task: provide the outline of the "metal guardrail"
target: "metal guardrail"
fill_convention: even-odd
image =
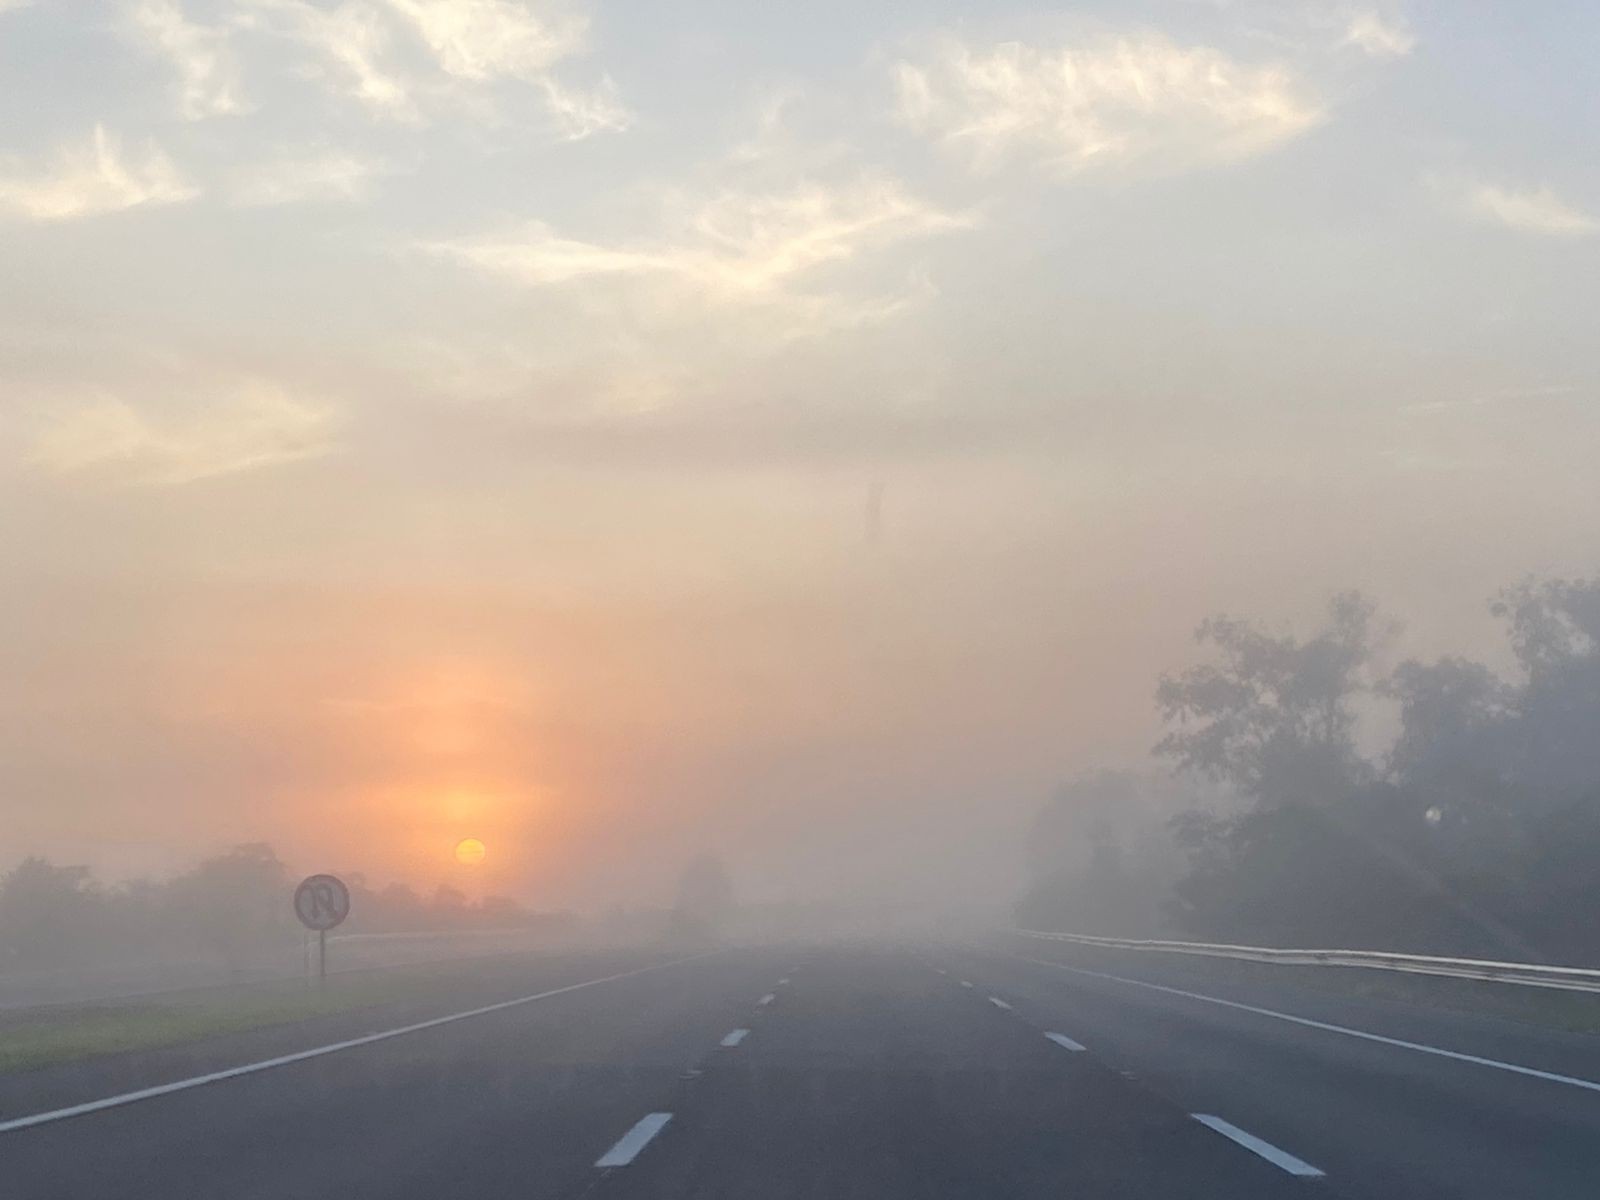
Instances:
[[[1274,948],[1224,944],[1114,938],[1031,930],[1016,930],[1021,936],[1110,948],[1204,956],[1285,965],[1337,966],[1469,979],[1578,992],[1600,993],[1600,969],[1354,950]]]

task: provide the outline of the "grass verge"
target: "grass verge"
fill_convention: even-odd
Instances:
[[[1170,971],[1181,972],[1190,986],[1200,987],[1209,982],[1285,985],[1347,997],[1404,1004],[1509,1020],[1573,1032],[1600,1033],[1600,993],[1571,992],[1491,981],[1408,974],[1354,967],[1274,964],[1166,953],[1104,950],[1073,945],[1069,962],[1114,974],[1143,963],[1158,964]]]
[[[213,1036],[245,1032],[373,1007],[449,994],[460,985],[437,972],[402,977],[386,971],[382,977],[331,977],[322,988],[300,981],[260,984],[222,994],[195,994],[153,1002],[126,1002],[29,1010],[9,1015],[0,1030],[0,1074],[45,1067],[107,1055],[169,1047]]]

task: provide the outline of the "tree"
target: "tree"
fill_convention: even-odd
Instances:
[[[1481,664],[1452,656],[1428,665],[1410,660],[1399,665],[1382,687],[1385,694],[1400,702],[1401,731],[1388,757],[1388,770],[1393,777],[1405,783],[1437,782],[1454,787],[1466,780],[1491,774],[1500,769],[1506,723],[1515,715],[1516,691]]]
[[[284,934],[291,927],[290,892],[287,868],[268,843],[246,843],[206,860],[168,885],[168,901],[176,925],[189,930],[203,946],[234,963],[246,952]]]
[[[468,911],[468,898],[464,892],[446,883],[440,883],[434,891],[431,908],[434,919],[446,925],[460,924]]]
[[[1505,756],[1506,774],[1520,789],[1559,807],[1600,787],[1600,737],[1595,736],[1600,716],[1600,580],[1552,580],[1540,582],[1529,581],[1501,592],[1491,610],[1507,621],[1509,641],[1526,678],[1515,701],[1516,721]]]
[[[1108,772],[1077,779],[1060,787],[1031,823],[1026,845],[1029,884],[1016,909],[1017,920],[1027,927],[1095,934],[1151,934],[1157,919],[1153,904],[1161,874],[1144,861],[1139,871],[1130,863],[1123,830],[1132,826],[1142,799],[1137,781],[1130,775]],[[1147,858],[1150,847],[1147,842],[1139,847]]]
[[[1179,770],[1197,772],[1232,787],[1260,805],[1331,802],[1354,785],[1369,783],[1375,773],[1355,749],[1353,700],[1371,687],[1366,680],[1380,636],[1373,628],[1374,607],[1357,593],[1348,591],[1331,602],[1327,627],[1308,641],[1269,635],[1246,623],[1227,617],[1212,617],[1199,626],[1196,640],[1216,647],[1221,659],[1160,680],[1156,699],[1164,721],[1173,728],[1157,743],[1156,754],[1175,760]]]
[[[1438,880],[1498,946],[1524,956],[1583,958],[1600,951],[1600,939],[1588,915],[1600,907],[1600,875],[1592,867],[1600,839],[1600,612],[1600,581],[1530,580],[1500,592],[1490,609],[1503,620],[1521,678],[1505,682],[1480,664],[1458,659],[1402,664],[1390,679],[1390,693],[1401,700],[1402,732],[1389,758],[1393,781],[1425,811],[1429,833],[1423,853]]]
[[[483,897],[478,906],[479,915],[485,924],[498,927],[508,927],[527,923],[529,914],[518,901],[509,897],[493,895]]]
[[[1458,658],[1403,663],[1384,680],[1372,681],[1372,609],[1352,594],[1336,600],[1329,625],[1309,642],[1268,637],[1239,622],[1213,619],[1200,628],[1223,660],[1162,681],[1157,698],[1172,729],[1157,748],[1184,769],[1228,782],[1247,800],[1234,816],[1192,813],[1176,829],[1190,856],[1190,872],[1175,890],[1174,915],[1189,929],[1225,937],[1329,941],[1448,953],[1580,960],[1600,954],[1600,933],[1588,915],[1600,908],[1600,873],[1593,868],[1600,832],[1600,581],[1528,581],[1500,593],[1490,610],[1502,619],[1521,677],[1506,681],[1480,663]],[[1366,692],[1399,701],[1399,734],[1380,767],[1359,757],[1353,741],[1354,703]]]
[[[373,908],[371,923],[375,928],[391,931],[417,930],[425,926],[425,902],[411,886],[402,882],[388,884],[377,896]]]
[[[1190,855],[1190,872],[1174,890],[1173,919],[1188,930],[1220,936],[1381,942],[1383,928],[1393,937],[1428,938],[1460,916],[1406,839],[1424,829],[1421,808],[1382,781],[1378,767],[1361,756],[1355,742],[1356,702],[1386,686],[1375,678],[1374,659],[1387,631],[1375,628],[1374,607],[1352,591],[1333,599],[1325,626],[1307,641],[1266,634],[1237,619],[1213,618],[1203,623],[1197,637],[1217,648],[1222,659],[1161,680],[1156,699],[1171,730],[1155,748],[1182,770],[1229,785],[1245,801],[1245,809],[1230,816],[1193,812],[1174,822],[1174,831]]]
[[[73,956],[89,933],[102,898],[91,885],[87,866],[55,866],[40,856],[26,858],[0,881],[0,948],[14,961],[31,965],[53,963]]]

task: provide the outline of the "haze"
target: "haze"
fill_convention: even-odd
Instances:
[[[1592,571],[1600,511],[1595,479],[1600,203],[1593,5],[1181,3],[1026,5],[515,4],[508,0],[0,0],[0,772],[0,845],[119,877],[166,874],[234,842],[270,841],[293,866],[432,885],[464,878],[452,848],[472,836],[488,848],[470,888],[580,909],[664,901],[691,855],[720,854],[748,899],[1013,899],[1031,816],[1061,780],[1106,768],[1144,769],[1161,730],[1155,680],[1201,656],[1190,635],[1206,614],[1229,611],[1273,629],[1310,629],[1337,591],[1358,587],[1403,625],[1388,654],[1503,659],[1505,640],[1485,603],[1503,584]]]

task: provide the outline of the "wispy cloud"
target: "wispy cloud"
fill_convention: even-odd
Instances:
[[[1416,39],[1404,21],[1398,18],[1388,18],[1376,11],[1366,11],[1354,15],[1349,21],[1343,41],[1343,45],[1356,47],[1375,58],[1390,58],[1408,56],[1415,49]]]
[[[356,100],[377,118],[417,124],[430,120],[440,108],[495,113],[491,86],[512,80],[537,89],[558,135],[569,140],[627,127],[630,117],[609,77],[586,89],[558,79],[554,68],[584,50],[587,20],[571,11],[546,16],[537,5],[501,0],[345,0],[331,7],[302,0],[240,0],[247,8],[245,28],[271,30],[303,46],[315,64],[309,69],[333,91]]]
[[[355,203],[369,198],[374,181],[390,170],[386,162],[345,151],[326,149],[281,156],[251,165],[237,173],[232,183],[231,199],[234,204],[246,207],[274,206],[306,202]]]
[[[503,77],[537,79],[555,63],[577,51],[582,45],[586,22],[576,16],[542,17],[523,4],[500,0],[386,0],[389,7],[411,23],[442,69],[450,75],[475,81]]]
[[[1512,188],[1480,183],[1468,186],[1462,199],[1465,212],[1475,219],[1499,224],[1517,231],[1549,236],[1568,237],[1590,235],[1600,229],[1600,220],[1565,200],[1548,187]]]
[[[541,222],[532,222],[513,232],[425,244],[423,248],[483,271],[530,285],[551,285],[604,276],[658,277],[679,280],[712,302],[734,302],[781,291],[798,278],[823,264],[842,262],[901,241],[969,225],[970,219],[941,210],[908,194],[896,181],[864,179],[843,187],[816,185],[780,194],[721,193],[698,208],[678,236],[667,241],[606,243],[563,237]]]
[[[278,22],[273,28],[309,49],[318,62],[314,69],[333,89],[353,98],[377,115],[403,121],[417,121],[420,116],[411,84],[402,73],[385,62],[393,43],[393,29],[375,5],[356,0],[326,9],[301,0],[244,0],[255,15],[246,24],[253,29],[262,17]]]
[[[1019,160],[1067,174],[1096,170],[1140,169],[1160,173],[1231,162],[1257,155],[1307,131],[1321,120],[1321,109],[1286,67],[1244,64],[1209,46],[1180,46],[1157,34],[1140,34],[1047,48],[1012,42],[979,49],[946,37],[926,61],[897,65],[898,115],[910,127],[966,154],[975,167],[988,170],[1007,160]]]
[[[199,191],[187,182],[168,156],[152,143],[139,154],[125,156],[114,137],[98,125],[86,144],[61,150],[51,165],[31,169],[13,160],[0,163],[0,206],[33,220],[64,220],[114,212],[141,206],[179,203],[192,199]]]
[[[94,473],[123,482],[151,485],[177,485],[319,456],[332,451],[335,420],[330,410],[292,398],[276,386],[260,383],[242,384],[222,397],[163,420],[151,414],[150,408],[106,395],[72,409],[45,428],[34,441],[31,459],[35,466],[60,474]]]
[[[133,32],[154,52],[166,58],[177,72],[179,83],[179,109],[184,117],[193,120],[248,111],[249,106],[243,95],[238,65],[233,53],[227,28],[201,25],[187,19],[177,0],[137,0],[128,11]]]
[[[615,83],[608,77],[603,77],[595,87],[587,89],[567,87],[553,77],[547,76],[541,82],[547,106],[564,138],[574,142],[601,132],[619,132],[629,128],[633,116],[622,102]]]

